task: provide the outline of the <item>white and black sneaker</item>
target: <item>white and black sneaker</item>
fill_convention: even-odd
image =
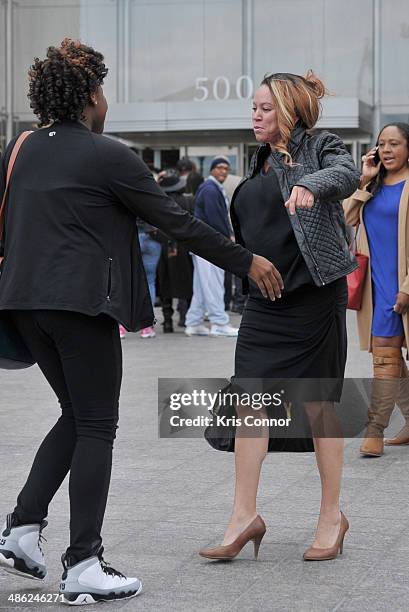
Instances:
[[[70,605],[83,605],[96,603],[102,601],[110,601],[130,598],[140,594],[142,590],[142,584],[140,580],[136,578],[128,578],[118,571],[109,566],[102,558],[102,554],[85,559],[73,565],[68,565],[65,553],[62,557],[62,562],[64,569],[60,586],[60,594],[63,595],[63,603]]]
[[[42,535],[42,530],[48,525],[47,521],[43,520],[41,524],[36,524],[20,525],[16,524],[13,513],[7,515],[6,522],[2,529],[0,536],[0,568],[17,575],[38,580],[43,580],[47,573],[43,552],[41,546],[42,541],[46,539]]]

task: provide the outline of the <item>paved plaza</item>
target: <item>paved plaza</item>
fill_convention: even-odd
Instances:
[[[351,526],[345,541],[344,554],[336,560],[322,563],[304,563],[301,555],[312,540],[319,507],[320,487],[313,454],[270,454],[265,462],[260,490],[259,511],[268,526],[258,561],[253,561],[251,543],[233,563],[207,561],[196,554],[200,546],[219,544],[230,512],[233,489],[233,455],[212,450],[203,439],[157,439],[157,377],[228,377],[232,372],[235,340],[228,338],[187,338],[182,331],[164,336],[159,325],[156,339],[143,340],[136,334],[128,334],[124,342],[124,376],[121,400],[120,424],[114,451],[114,469],[104,528],[105,558],[116,568],[143,580],[144,592],[136,599],[103,605],[103,611],[118,610],[144,612],[249,612],[259,610],[275,612],[406,612],[409,608],[409,564],[408,497],[409,448],[387,448],[385,456],[379,459],[362,459],[358,455],[359,439],[347,440],[342,506]],[[59,414],[56,400],[37,367],[18,372],[0,371],[1,406],[0,423],[1,442],[0,449],[0,514],[4,517],[13,507],[16,494],[23,483],[36,448]],[[66,481],[51,504],[44,545],[49,573],[44,584],[12,576],[0,571],[0,610],[36,610],[67,609],[59,604],[11,603],[10,594],[57,593],[61,572],[60,557],[68,542],[68,498]],[[358,351],[354,313],[348,313],[350,336],[347,376],[371,376],[370,356]],[[402,418],[395,412],[389,431],[396,432]],[[237,325],[240,319],[234,315],[231,322]]]

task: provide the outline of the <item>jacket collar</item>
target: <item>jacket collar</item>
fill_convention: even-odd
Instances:
[[[281,155],[275,151],[272,151],[269,144],[263,144],[258,147],[254,156],[247,175],[248,177],[252,177],[258,171],[269,155],[271,155],[282,164]],[[303,142],[307,132],[303,123],[299,121],[292,130],[288,147],[289,153],[294,157]]]

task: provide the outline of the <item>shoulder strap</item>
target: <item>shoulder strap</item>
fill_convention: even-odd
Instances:
[[[23,143],[26,139],[33,131],[24,131],[18,138],[15,143],[9,159],[7,170],[6,180],[6,184],[0,209],[0,241],[2,240],[4,231],[5,215],[5,207],[10,180],[12,171],[18,154],[21,147]]]
[[[354,237],[350,246],[351,249],[353,254],[355,254],[358,252],[357,245],[357,239],[360,226],[360,222],[359,220],[357,224],[354,228]]]

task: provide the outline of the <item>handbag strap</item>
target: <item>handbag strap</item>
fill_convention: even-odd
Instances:
[[[18,154],[21,147],[23,143],[26,139],[33,131],[24,131],[17,139],[13,147],[9,160],[7,168],[6,181],[5,191],[4,192],[0,209],[0,242],[2,241],[4,232],[5,218],[5,208],[8,191],[10,183],[11,174]]]
[[[354,238],[352,242],[352,250],[353,254],[356,254],[357,252],[357,237],[360,225],[360,221],[359,220],[356,226],[355,225]]]

